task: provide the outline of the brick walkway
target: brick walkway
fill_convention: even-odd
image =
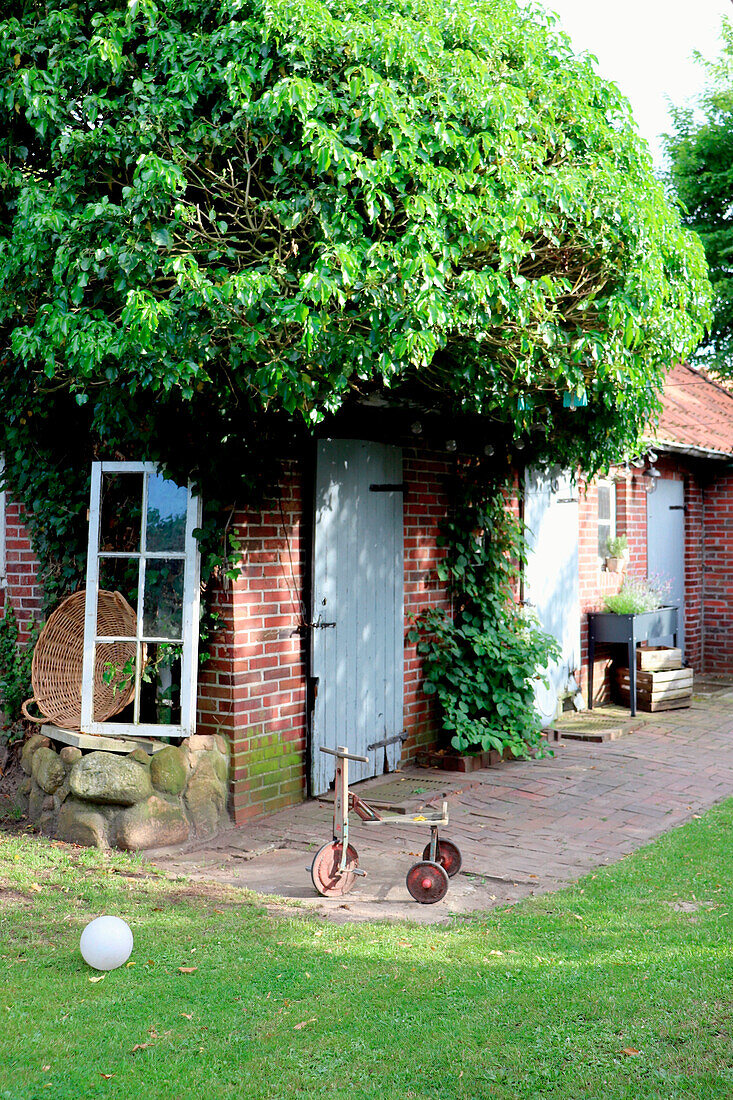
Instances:
[[[359,793],[366,798],[389,786],[389,800],[397,782],[405,782],[410,808],[439,799],[442,787],[448,792],[451,822],[445,833],[462,848],[463,866],[442,903],[422,907],[411,901],[404,884],[405,873],[428,839],[428,829],[415,826],[367,826],[356,820],[351,835],[369,877],[358,881],[352,893],[336,902],[315,896],[307,869],[314,851],[330,838],[331,808],[314,800],[260,822],[223,832],[213,841],[154,854],[155,863],[168,871],[248,887],[260,892],[293,899],[309,908],[345,919],[400,917],[427,921],[446,920],[449,914],[481,910],[561,886],[600,865],[613,862],[733,793],[733,689],[718,683],[706,694],[697,694],[690,709],[640,716],[629,735],[600,744],[565,740],[555,746],[555,757],[537,761],[506,763],[465,776],[414,768],[359,785]]]

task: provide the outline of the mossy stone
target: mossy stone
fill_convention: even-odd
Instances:
[[[145,801],[123,811],[116,820],[115,842],[118,848],[129,850],[137,850],[168,846],[183,843],[189,837],[189,827],[178,800],[171,802],[155,794]]]
[[[36,732],[30,736],[23,746],[21,754],[21,767],[26,774],[30,775],[32,770],[32,759],[37,750],[41,747],[50,747],[50,742],[49,738]]]
[[[66,770],[63,762],[52,748],[42,746],[37,749],[32,758],[32,774],[34,779],[47,794],[53,794],[62,784],[66,776]]]
[[[150,770],[152,784],[159,791],[174,795],[180,794],[186,788],[187,770],[184,753],[174,746],[168,746],[154,753],[151,761]]]
[[[83,758],[74,765],[70,774],[70,784],[72,793],[77,797],[87,801],[128,806],[144,800],[152,794],[149,769],[128,757],[123,757],[104,751],[94,751]]]
[[[116,812],[116,809],[94,806],[74,798],[67,798],[59,811],[56,829],[56,834],[60,839],[70,843],[91,847],[109,848],[109,829],[110,821]]]

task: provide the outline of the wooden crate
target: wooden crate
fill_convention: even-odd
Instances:
[[[674,709],[690,705],[693,687],[693,670],[680,668],[660,671],[638,671],[636,678],[636,694],[637,708],[651,712],[668,709]],[[628,669],[618,669],[616,675],[617,683],[621,701],[628,705],[630,698],[629,673]]]
[[[644,671],[656,671],[680,669],[682,665],[682,652],[680,648],[661,646],[642,647],[637,648],[637,669]]]

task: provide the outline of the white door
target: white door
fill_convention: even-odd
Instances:
[[[669,598],[664,601],[678,608],[678,624],[677,645],[684,651],[685,636],[684,631],[684,604],[685,534],[684,485],[682,481],[658,478],[653,492],[647,495],[647,571],[650,578],[658,578],[669,585]],[[653,640],[658,644],[672,645],[673,639],[669,636]]]
[[[576,687],[571,682],[572,671],[580,667],[580,620],[578,522],[578,492],[568,472],[557,469],[546,473],[531,469],[526,471],[525,480],[524,516],[527,529],[528,558],[524,574],[524,599],[535,609],[542,629],[556,638],[561,648],[561,657],[549,669],[549,688],[537,682],[535,689],[536,709],[545,727],[556,717],[561,699]]]
[[[318,442],[316,470],[311,647],[311,673],[316,683],[312,727],[311,792],[316,795],[327,791],[336,771],[334,758],[319,751],[320,746],[346,745],[353,752],[369,756],[369,764],[351,763],[350,774],[355,781],[395,769],[400,759],[403,724],[403,512],[402,453],[398,447],[357,440],[323,440]]]

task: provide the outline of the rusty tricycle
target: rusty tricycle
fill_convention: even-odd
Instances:
[[[462,861],[460,850],[452,842],[440,838],[439,828],[449,823],[447,797],[443,795],[441,812],[409,813],[403,807],[372,805],[349,790],[348,775],[348,760],[369,763],[367,757],[349,753],[347,746],[338,746],[335,750],[321,746],[320,751],[336,757],[336,769],[334,793],[333,839],[321,847],[315,856],[311,868],[312,881],[318,893],[326,897],[342,896],[352,889],[357,877],[365,877],[367,872],[359,868],[357,851],[349,842],[349,812],[353,810],[365,824],[387,824],[392,823],[430,825],[431,837],[423,852],[422,859],[411,866],[406,877],[407,888],[413,899],[422,904],[432,904],[441,900],[447,892],[450,878],[459,872]]]

